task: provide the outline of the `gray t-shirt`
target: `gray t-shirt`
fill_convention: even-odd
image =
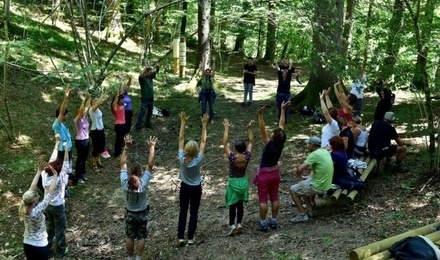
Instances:
[[[180,165],[180,169],[178,178],[186,184],[192,186],[196,186],[201,184],[201,178],[200,169],[201,163],[203,159],[203,155],[199,152],[197,155],[192,161],[187,164],[185,164],[185,158],[186,158],[184,150],[180,149],[178,153],[179,157]]]
[[[121,185],[123,192],[126,209],[130,211],[137,212],[143,211],[147,209],[148,203],[147,197],[148,185],[151,179],[151,174],[149,171],[145,171],[140,178],[140,188],[136,191],[129,191],[128,185],[129,175],[127,170],[121,170],[121,176],[120,174],[121,181]]]

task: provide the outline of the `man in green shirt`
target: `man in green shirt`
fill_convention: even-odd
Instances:
[[[309,220],[307,213],[312,211],[312,207],[311,202],[313,197],[318,194],[325,194],[331,187],[334,171],[332,158],[329,151],[323,148],[320,148],[321,144],[321,138],[313,136],[306,140],[308,150],[311,152],[303,163],[296,167],[296,176],[300,177],[305,170],[311,168],[312,172],[307,178],[290,187],[291,198],[294,201],[299,213],[289,221],[293,223],[306,222]],[[307,211],[303,207],[300,197],[302,197],[306,203],[307,207]]]
[[[146,127],[150,129],[152,128],[151,118],[152,116],[154,105],[154,94],[153,81],[156,77],[156,75],[159,71],[159,65],[155,63],[155,72],[152,67],[148,65],[145,68],[139,75],[139,82],[141,89],[141,107],[136,125],[136,131],[141,131],[143,119],[147,111],[146,123]]]

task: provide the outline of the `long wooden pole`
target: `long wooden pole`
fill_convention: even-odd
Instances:
[[[360,178],[364,182],[372,170],[376,165],[377,164],[377,160],[376,159],[372,159],[369,163],[367,168],[364,171]],[[350,202],[352,202],[357,194],[358,194],[358,191],[356,190],[352,190],[348,195],[346,199]]]
[[[405,238],[410,236],[425,235],[435,232],[440,229],[440,222],[438,222],[413,230],[411,230],[401,234],[379,241],[350,251],[349,256],[351,260],[358,260],[366,258],[376,254],[390,248],[393,244]]]

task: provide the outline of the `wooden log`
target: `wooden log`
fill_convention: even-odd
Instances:
[[[332,194],[331,200],[333,201],[337,201],[341,195],[342,193],[343,197],[347,197],[346,196],[348,192],[346,189],[344,194],[343,191],[345,190],[339,189]],[[365,158],[365,156],[363,156],[358,160],[366,162],[368,165],[368,163],[370,160],[370,158],[369,157]],[[360,171],[361,175],[364,169],[359,169],[359,173]]]
[[[350,260],[358,260],[366,258],[388,249],[395,243],[400,240],[407,237],[411,236],[424,235],[430,234],[437,231],[440,227],[440,222],[438,222],[413,230],[411,230],[401,234],[379,241],[373,243],[350,251],[349,256]]]
[[[371,256],[363,259],[364,260],[383,260],[394,259],[391,254],[389,250],[389,248],[388,248],[383,251],[374,255]],[[424,236],[434,242],[440,240],[440,231],[437,231],[430,234]]]
[[[376,159],[372,159],[369,163],[367,167],[362,174],[360,178],[364,182],[372,170],[375,166],[377,162],[377,160]],[[357,196],[358,192],[357,190],[353,190],[348,194],[346,198],[349,201],[347,202],[352,202],[356,196]]]

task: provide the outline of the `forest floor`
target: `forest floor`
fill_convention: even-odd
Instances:
[[[230,133],[231,142],[238,138],[246,138],[246,123],[252,119],[257,120],[257,108],[261,105],[266,105],[265,118],[268,132],[276,127],[276,110],[273,96],[276,88],[275,71],[267,70],[257,81],[253,105],[241,107],[242,91],[241,77],[217,76],[222,86],[219,90],[220,95],[216,101],[216,121],[208,126],[208,141],[202,169],[203,179],[203,192],[196,237],[196,245],[178,247],[176,234],[179,205],[178,200],[179,194],[177,147],[179,120],[178,113],[184,109],[190,116],[185,140],[200,138],[200,106],[195,95],[183,96],[179,94],[166,95],[169,88],[164,81],[155,82],[158,90],[157,106],[171,110],[171,117],[154,117],[154,129],[133,134],[135,143],[129,154],[129,159],[144,163],[147,159],[146,137],[153,134],[159,138],[156,151],[155,167],[148,194],[151,208],[148,227],[149,233],[143,259],[346,259],[350,250],[439,220],[439,204],[438,185],[425,185],[427,180],[423,175],[424,162],[420,153],[424,143],[420,133],[407,129],[417,121],[398,121],[399,131],[406,140],[412,143],[405,165],[412,171],[404,174],[394,174],[382,171],[371,175],[367,181],[367,188],[362,198],[349,205],[339,205],[320,202],[315,215],[307,224],[292,224],[287,221],[297,213],[296,209],[290,205],[289,187],[298,180],[293,177],[293,166],[304,160],[307,155],[304,140],[311,134],[319,135],[322,125],[314,125],[310,119],[296,113],[291,115],[286,129],[288,140],[280,160],[281,174],[279,228],[265,233],[257,231],[258,211],[258,200],[255,186],[250,185],[250,201],[245,205],[244,233],[228,238],[228,210],[223,203],[228,172],[228,163],[221,144],[223,130],[222,119],[227,117],[234,125]],[[9,94],[13,116],[20,132],[21,143],[13,147],[3,147],[0,159],[0,256],[7,259],[24,259],[21,244],[24,226],[17,218],[17,207],[21,196],[30,183],[38,160],[48,160],[52,146],[51,116],[63,91],[36,86],[31,88],[26,85]],[[126,255],[124,244],[124,203],[120,187],[118,159],[103,159],[105,167],[101,172],[94,172],[88,167],[89,182],[71,188],[72,197],[66,199],[68,226],[66,233],[69,253],[66,259],[124,259]],[[247,174],[250,179],[256,172],[263,145],[256,125],[253,130],[255,138],[255,146]],[[394,111],[399,115],[411,110],[417,110],[408,93],[398,92]],[[102,109],[105,115],[107,142],[107,148],[111,153],[114,138],[111,115],[108,110],[109,104],[105,104]],[[366,93],[364,117],[369,126],[377,99],[374,93]],[[135,112],[139,108],[138,86],[135,82],[132,92]],[[294,85],[293,92],[298,93],[305,85]],[[74,130],[70,115],[68,125]],[[75,111],[74,102],[68,108]],[[32,102],[26,102],[30,97],[35,97]],[[47,96],[53,97],[48,102]]]

